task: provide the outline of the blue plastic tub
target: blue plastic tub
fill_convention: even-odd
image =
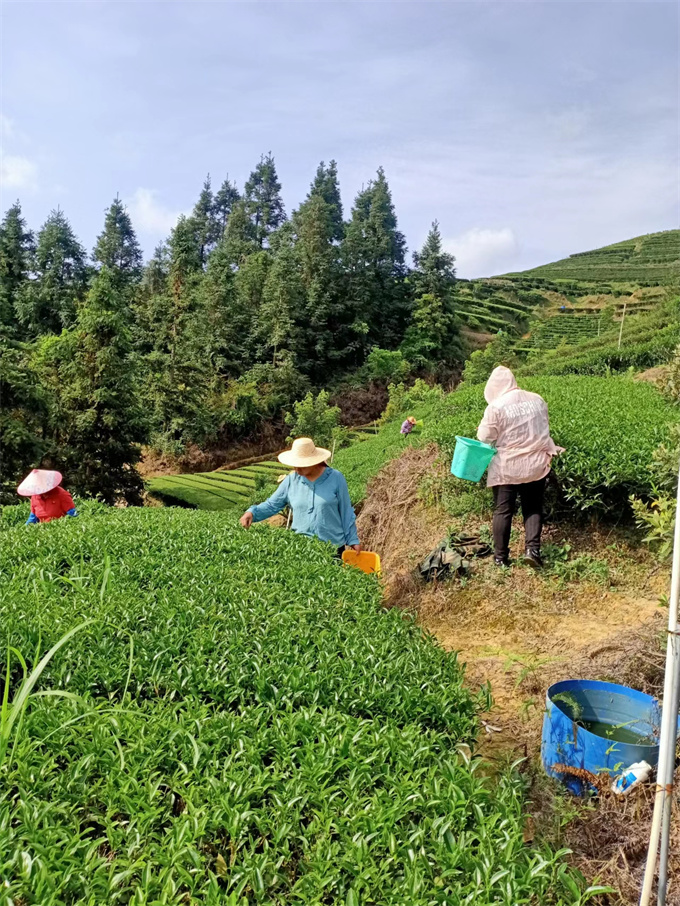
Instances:
[[[474,482],[479,482],[496,452],[495,448],[474,439],[457,436],[451,468],[451,473],[458,478]]]
[[[581,795],[589,788],[587,782],[555,769],[556,764],[585,770],[595,774],[606,771],[614,775],[633,763],[643,760],[655,767],[659,757],[658,740],[662,714],[658,701],[649,695],[617,684],[585,680],[565,680],[550,686],[546,696],[546,710],[543,725],[541,754],[544,768],[549,775],[558,778],[574,793]],[[612,738],[623,735],[630,737],[630,741]],[[583,728],[582,723],[594,730]]]

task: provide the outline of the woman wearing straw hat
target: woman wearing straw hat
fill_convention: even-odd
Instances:
[[[26,524],[48,522],[67,515],[73,517],[77,515],[73,499],[69,493],[61,487],[62,475],[57,471],[34,469],[17,488],[17,493],[22,496],[31,498],[31,511]]]
[[[280,454],[278,458],[281,463],[293,467],[294,471],[288,474],[271,497],[262,504],[251,506],[241,518],[241,525],[248,530],[254,522],[260,522],[280,512],[287,504],[293,511],[292,530],[300,534],[314,536],[331,543],[337,548],[339,557],[346,546],[360,552],[355,515],[350,499],[346,480],[342,474],[326,464],[331,455],[329,450],[317,447],[311,438],[296,438],[291,449]]]

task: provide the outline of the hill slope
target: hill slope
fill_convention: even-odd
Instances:
[[[667,299],[670,287],[680,281],[680,229],[637,237],[599,249],[574,254],[565,259],[528,270],[494,277],[459,282],[457,290],[458,314],[474,344],[481,345],[500,329],[517,338],[529,331],[536,340],[536,327],[540,326],[537,345],[547,348],[557,347],[566,334],[574,334],[576,341],[592,339],[621,318],[625,304],[627,316],[651,311]],[[566,315],[575,315],[570,327],[551,319]],[[534,322],[551,321],[547,327]]]
[[[639,286],[647,286],[667,284],[680,276],[680,230],[672,230],[640,236],[594,250],[573,254],[567,258],[522,272],[522,276],[533,275],[551,280],[573,280],[592,283],[635,283]]]

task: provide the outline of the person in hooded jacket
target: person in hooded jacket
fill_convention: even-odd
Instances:
[[[494,502],[493,531],[495,563],[499,566],[509,566],[509,544],[512,521],[518,495],[520,499],[525,528],[525,562],[536,568],[541,566],[541,539],[544,495],[547,477],[550,471],[552,458],[564,449],[556,445],[550,435],[547,403],[540,395],[520,389],[511,370],[500,365],[492,373],[485,387],[484,396],[488,404],[477,432],[479,441],[495,446],[497,451],[489,466],[487,485],[493,489]]]

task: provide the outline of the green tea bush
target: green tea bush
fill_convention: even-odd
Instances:
[[[521,381],[521,387],[541,394],[548,402],[551,424],[551,433],[557,444],[566,448],[566,452],[553,460],[553,470],[567,499],[579,509],[610,512],[628,508],[628,498],[632,494],[648,499],[653,495],[655,484],[654,453],[659,445],[670,438],[673,424],[680,422],[680,412],[652,386],[620,377],[601,378],[571,376],[526,379]],[[426,421],[423,436],[435,440],[451,456],[457,435],[474,437],[485,408],[482,386],[461,389],[446,398],[437,417]]]
[[[316,904],[464,904],[480,906],[526,902],[571,906],[595,895],[561,862],[561,855],[523,843],[522,788],[511,774],[494,784],[456,751],[456,742],[474,738],[477,708],[488,703],[465,689],[460,665],[396,610],[382,611],[378,580],[341,567],[322,543],[263,528],[244,532],[225,514],[128,508],[32,527],[14,526],[0,535],[0,618],[8,644],[25,654],[30,670],[39,655],[87,617],[96,619],[55,653],[40,679],[40,689],[68,691],[72,698],[32,698],[12,750],[0,770],[0,888],[7,903],[58,906],[85,903],[185,906]],[[22,676],[12,669],[8,675],[10,701]],[[0,676],[4,677],[8,649],[2,648]]]
[[[463,372],[463,380],[466,385],[485,383],[495,367],[502,364],[512,368],[517,360],[512,339],[506,332],[499,330],[497,334],[485,348],[473,352],[466,362]]]
[[[293,411],[285,414],[285,423],[291,427],[290,436],[286,439],[291,443],[296,437],[308,437],[313,439],[318,447],[332,448],[334,436],[338,430],[340,421],[340,407],[329,405],[329,392],[321,390],[316,397],[310,391],[303,400],[294,403]]]
[[[552,375],[580,374],[587,375],[602,375],[631,368],[644,369],[666,362],[677,343],[680,331],[677,325],[669,325],[660,329],[650,339],[639,342],[629,342],[619,348],[617,339],[611,338],[606,344],[599,344],[591,348],[573,346],[557,350],[555,356],[548,353],[536,359],[519,369],[518,373],[529,375],[547,374]]]

